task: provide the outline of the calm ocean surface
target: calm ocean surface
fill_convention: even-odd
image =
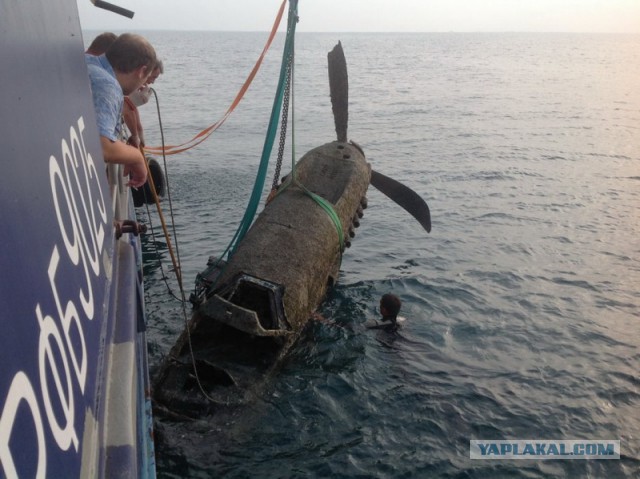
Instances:
[[[361,145],[374,169],[400,180],[421,194],[431,207],[433,230],[429,236],[401,209],[372,187],[364,220],[342,263],[340,282],[321,307],[322,314],[342,327],[311,323],[284,366],[257,402],[223,425],[209,419],[193,424],[158,423],[158,468],[160,477],[299,478],[309,477],[452,478],[640,477],[640,214],[640,36],[540,34],[297,34],[295,106],[296,155],[334,139],[325,54],[341,39],[350,74],[350,137]],[[278,75],[283,38],[279,36],[247,96],[223,127],[202,145],[167,162],[187,295],[209,256],[220,254],[231,238],[244,211],[256,173]],[[166,140],[169,145],[185,141],[222,116],[255,62],[268,36],[264,33],[145,32],[165,62],[166,73],[156,82]],[[470,439],[620,439],[623,460],[481,461],[469,459]],[[145,277],[151,365],[156,368],[184,326],[181,303],[168,296],[162,273],[169,274],[169,257],[164,240],[157,236],[164,270],[154,256],[154,241],[147,235]],[[401,296],[406,325],[398,335],[364,330],[363,322],[375,316],[379,296],[390,291]],[[156,109],[151,104],[142,108],[148,144],[160,144]],[[178,293],[174,277],[169,278],[171,290]]]

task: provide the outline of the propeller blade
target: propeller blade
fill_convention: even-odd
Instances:
[[[348,114],[348,78],[346,61],[341,43],[339,42],[328,55],[328,66],[331,100],[336,132],[338,141],[343,142],[347,142]]]
[[[427,232],[431,232],[431,223],[430,212],[427,203],[413,190],[407,186],[399,182],[372,169],[370,183],[377,189],[403,208],[417,220]]]
[[[336,132],[338,141],[347,142],[348,114],[348,78],[346,61],[341,43],[340,41],[328,55],[328,65],[331,100]],[[370,183],[380,191],[412,215],[423,227],[427,232],[431,232],[431,225],[430,212],[427,204],[417,193],[405,185],[372,169]],[[358,149],[362,150],[358,145],[352,142]]]

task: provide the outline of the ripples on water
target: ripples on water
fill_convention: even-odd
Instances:
[[[326,54],[339,39],[343,41],[350,73],[350,137],[362,145],[373,167],[408,184],[426,198],[432,210],[433,230],[429,236],[401,210],[372,188],[364,222],[343,261],[341,281],[320,310],[338,326],[311,324],[286,363],[257,402],[222,426],[229,432],[221,438],[215,422],[202,421],[194,425],[159,423],[159,434],[174,439],[158,445],[160,477],[446,477],[472,478],[633,477],[640,475],[640,362],[638,325],[640,162],[640,36],[539,34],[300,34],[297,41],[296,100],[296,148],[298,155],[334,138],[326,69]],[[219,254],[229,241],[243,212],[255,174],[277,78],[282,42],[280,37],[244,102],[226,124],[205,144],[168,163],[187,289],[210,254]],[[266,34],[147,33],[165,61],[166,71],[157,84],[168,143],[182,142],[222,115],[259,54]],[[470,461],[469,439],[576,439],[621,439],[622,461]],[[145,265],[151,360],[155,368],[184,326],[179,304],[167,296],[156,260],[149,256]],[[365,330],[362,323],[374,316],[379,296],[391,290],[402,298],[406,327],[396,336]],[[149,144],[159,142],[153,108],[143,110]],[[152,239],[145,239],[145,251],[152,251]]]

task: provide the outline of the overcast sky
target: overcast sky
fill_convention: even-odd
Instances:
[[[296,29],[301,32],[550,32],[607,32],[640,33],[640,0],[299,0],[300,23]],[[134,11],[134,19],[130,20],[96,8],[89,0],[77,0],[82,28],[88,30],[128,30],[133,31],[153,29],[194,30],[269,31],[282,0],[109,0],[110,2]]]

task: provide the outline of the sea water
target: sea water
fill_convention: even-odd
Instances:
[[[430,204],[433,229],[429,235],[403,210],[372,187],[368,191],[369,205],[351,248],[344,255],[339,282],[319,309],[337,327],[312,322],[262,395],[233,419],[217,425],[215,416],[190,425],[158,420],[157,460],[159,477],[299,478],[308,477],[453,478],[640,477],[640,292],[640,36],[561,34],[300,34],[296,38],[295,81],[289,131],[295,130],[295,150],[287,139],[283,170],[308,150],[335,139],[329,94],[326,54],[341,40],[348,64],[350,88],[349,137],[362,146],[373,168],[410,186]],[[243,215],[257,171],[280,68],[283,37],[279,35],[248,93],[226,123],[199,147],[167,159],[173,214],[164,199],[164,212],[174,221],[187,297],[209,256],[223,254]],[[142,32],[155,46],[166,67],[156,85],[165,140],[169,145],[184,142],[223,116],[253,66],[267,38],[267,33]],[[151,366],[156,369],[184,327],[183,307],[167,291],[180,296],[156,215],[141,209],[141,220],[154,223],[157,235],[145,237],[145,281]],[[469,441],[473,440],[570,439],[621,440],[622,460],[470,460]],[[400,296],[405,325],[397,334],[366,330],[362,324],[376,316],[380,296],[388,291]],[[153,103],[141,108],[148,146],[160,144],[157,109]]]

